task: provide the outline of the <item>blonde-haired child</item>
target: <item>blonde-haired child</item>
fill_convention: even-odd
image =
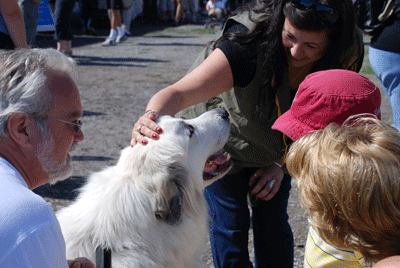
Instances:
[[[400,133],[394,128],[375,118],[362,116],[352,116],[341,125],[332,123],[325,128],[305,135],[298,139],[290,148],[287,159],[287,167],[289,172],[297,181],[301,200],[309,214],[312,225],[307,242],[305,267],[348,267],[367,266],[387,257],[400,254]]]

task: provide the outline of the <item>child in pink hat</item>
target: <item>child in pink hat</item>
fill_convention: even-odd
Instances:
[[[277,119],[272,128],[280,131],[290,138],[291,140],[295,141],[305,134],[309,132],[324,128],[331,122],[341,124],[350,116],[355,114],[368,113],[376,115],[380,120],[381,116],[380,110],[381,100],[381,96],[379,88],[375,86],[373,82],[361,75],[355,72],[344,70],[327,70],[313,73],[307,76],[304,81],[300,84],[291,108],[285,113]]]
[[[305,206],[312,216],[315,211],[310,211],[311,206],[321,202],[316,195],[304,196],[305,180],[302,171],[312,173],[314,169],[305,168],[304,158],[306,153],[312,150],[312,146],[318,144],[317,137],[313,140],[307,139],[311,134],[301,139],[304,135],[313,132],[319,135],[318,130],[322,131],[331,123],[342,125],[349,117],[359,114],[363,117],[370,113],[372,117],[381,118],[380,110],[381,98],[380,91],[370,80],[355,72],[343,70],[329,70],[309,74],[300,85],[290,110],[285,113],[277,119],[272,128],[280,131],[292,140],[301,142],[305,149],[303,154],[299,153],[298,142],[294,143],[289,152],[288,163],[289,172],[298,180],[300,195]],[[321,222],[312,222],[308,236],[305,253],[305,267],[360,267],[366,265],[364,256],[360,252],[336,247],[331,242],[318,232],[319,228],[315,228],[314,223],[320,228]],[[312,189],[320,189],[320,196],[328,195],[329,189],[321,186],[325,181],[322,170],[320,175],[321,185],[317,183]],[[329,142],[326,138],[326,147],[320,148],[322,153],[330,153],[333,149],[328,147]],[[309,161],[313,162],[319,162],[321,155]],[[326,166],[325,172],[329,173],[334,168]],[[323,200],[328,203],[321,207],[328,207],[330,200]],[[325,152],[324,148],[330,151]]]

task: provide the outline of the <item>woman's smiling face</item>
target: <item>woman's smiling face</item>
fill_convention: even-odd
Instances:
[[[285,19],[285,20],[282,32],[282,41],[287,59],[289,67],[302,67],[309,64],[313,64],[324,56],[328,48],[329,42],[327,31],[316,32],[308,31],[304,31],[300,30],[290,23],[289,19]]]

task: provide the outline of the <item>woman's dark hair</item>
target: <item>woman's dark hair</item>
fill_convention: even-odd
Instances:
[[[284,15],[297,29],[308,31],[320,31],[327,30],[329,38],[329,46],[327,51],[323,58],[318,61],[313,71],[325,70],[329,68],[344,68],[340,62],[342,54],[353,45],[355,34],[355,21],[353,5],[350,0],[319,0],[318,3],[328,6],[334,9],[338,12],[339,16],[338,20],[333,24],[325,23],[318,18],[315,10],[311,9],[304,11],[298,9],[292,6],[291,1],[287,2],[284,7]]]
[[[215,46],[225,40],[230,40],[242,44],[255,44],[257,48],[246,52],[250,56],[257,57],[261,57],[264,69],[264,84],[263,88],[270,88],[271,80],[274,79],[274,84],[277,85],[283,80],[283,70],[287,69],[287,62],[282,43],[282,33],[285,17],[297,28],[301,30],[317,32],[327,30],[329,38],[329,46],[327,51],[323,58],[319,60],[312,71],[313,72],[330,68],[345,68],[341,64],[341,55],[352,46],[354,35],[355,23],[353,6],[351,0],[315,0],[315,1],[333,8],[338,12],[339,16],[338,20],[333,24],[329,24],[321,20],[316,14],[314,9],[305,10],[305,11],[293,7],[290,0],[254,0],[253,2],[237,10],[234,14],[241,13],[247,11],[252,11],[249,18],[257,25],[253,29],[246,32],[238,32],[226,33],[215,42]],[[275,95],[274,90],[268,90],[271,94]]]

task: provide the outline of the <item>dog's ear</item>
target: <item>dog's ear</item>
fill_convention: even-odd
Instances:
[[[156,212],[155,210],[155,215],[157,219],[164,221],[169,224],[172,225],[178,224],[181,220],[181,195],[176,195],[169,200],[169,204],[164,204],[167,202],[164,202],[158,206]]]
[[[185,183],[184,181],[186,177],[186,173],[183,168],[169,166],[168,171],[168,176],[157,191],[156,201],[155,206],[155,217],[160,220],[164,221],[169,224],[172,225],[178,224],[181,220],[182,210],[182,186],[183,188]]]

